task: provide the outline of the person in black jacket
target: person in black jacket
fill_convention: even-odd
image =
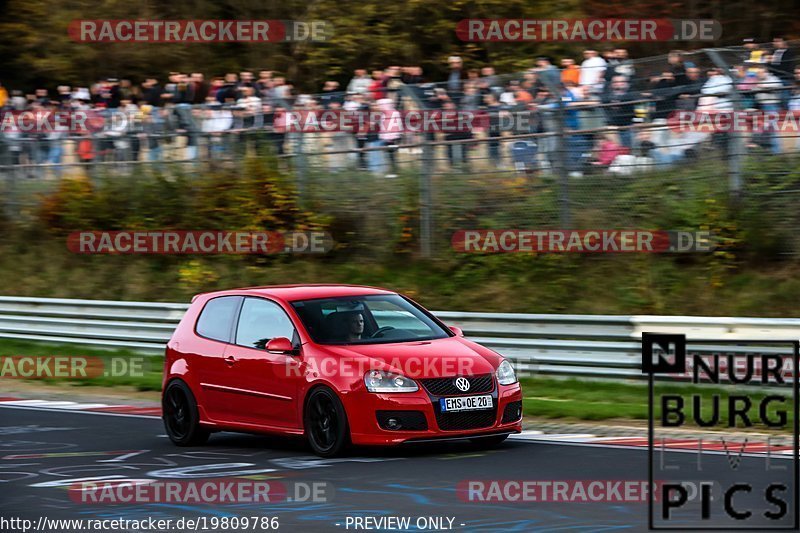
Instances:
[[[401,81],[407,85],[415,85],[420,84],[425,82],[422,69],[420,66],[407,66],[402,68]]]
[[[331,104],[337,104],[340,108],[344,103],[344,94],[340,90],[339,82],[334,80],[329,80],[324,83],[322,94],[319,97],[319,101],[323,108],[327,110],[331,107]]]
[[[627,49],[623,48],[616,48],[606,52],[607,65],[604,73],[604,77],[606,82],[606,91],[610,90],[610,85],[613,78],[617,76],[624,76],[630,84],[635,83],[635,68],[628,55]]]
[[[460,142],[453,144],[446,144],[447,157],[452,168],[461,165],[465,171],[468,171],[469,160],[468,157],[469,143]],[[446,141],[464,141],[472,138],[473,136],[469,128],[455,128],[446,132],[444,137]],[[453,101],[445,101],[442,107],[443,112],[453,113],[458,109]]]
[[[488,126],[487,136],[489,137],[488,146],[488,154],[491,162],[496,165],[500,163],[500,143],[499,139],[501,135],[501,119],[500,115],[503,109],[495,95],[491,93],[488,93],[483,96],[488,116]]]
[[[675,110],[675,103],[677,96],[675,92],[676,82],[672,70],[665,70],[660,76],[651,78],[651,86],[647,93],[642,94],[643,97],[653,97],[655,100],[655,110],[653,116],[654,119],[663,119],[668,117],[670,113]]]
[[[191,95],[191,103],[195,105],[200,105],[205,103],[208,96],[208,85],[205,83],[204,74],[199,72],[192,72],[188,81],[191,87],[190,93]]]
[[[674,85],[677,86],[685,85],[688,81],[685,66],[683,62],[683,52],[678,50],[673,50],[667,55],[668,69],[671,74],[674,81]]]
[[[163,90],[154,77],[148,77],[142,84],[142,98],[145,104],[157,108],[162,106],[162,96]]]
[[[216,96],[217,101],[221,104],[229,103],[230,104],[234,103],[238,98],[238,93],[239,89],[238,84],[238,76],[234,73],[227,73],[225,76],[225,80],[223,86],[217,91]]]
[[[635,113],[634,104],[629,103],[637,99],[637,95],[630,91],[630,85],[625,76],[615,76],[611,81],[611,86],[609,91],[605,95],[603,99],[603,104],[612,104],[605,108],[606,114],[608,118],[608,124],[612,126],[623,127],[631,126]],[[620,129],[619,134],[621,143],[628,148],[632,148],[632,133],[630,129]]]
[[[781,37],[777,37],[773,39],[773,52],[770,61],[770,70],[786,84],[790,84],[792,81],[794,70],[797,65],[797,56],[794,50],[789,47],[787,42]]]
[[[677,111],[693,111],[696,109],[702,88],[706,80],[704,78],[701,69],[695,66],[690,66],[686,71],[686,82],[682,85],[676,83],[674,90],[675,95],[677,99],[675,103]]]
[[[163,103],[161,96],[164,92],[164,90],[155,78],[147,78],[142,85],[142,99],[144,103],[152,107],[161,107]]]
[[[458,107],[462,96],[464,75],[463,70],[463,64],[462,59],[458,56],[450,56],[448,59],[448,63],[450,67],[446,86],[448,95],[451,101]]]

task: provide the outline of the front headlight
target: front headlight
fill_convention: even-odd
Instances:
[[[373,370],[366,373],[364,377],[365,385],[369,392],[378,393],[397,393],[414,392],[419,389],[415,381],[398,374],[377,370]]]
[[[517,379],[514,370],[512,366],[507,360],[503,360],[503,361],[499,366],[496,371],[496,376],[499,384],[504,385],[510,385],[517,382]]]

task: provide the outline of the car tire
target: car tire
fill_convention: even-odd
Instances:
[[[204,444],[209,438],[210,432],[201,426],[199,420],[199,414],[195,398],[187,384],[181,380],[173,380],[168,385],[162,397],[162,416],[167,434],[171,441],[178,446],[195,446]]]
[[[342,454],[350,444],[350,431],[345,410],[340,400],[333,390],[325,386],[314,389],[308,396],[304,411],[304,430],[309,443],[314,453],[322,457],[334,457]]]
[[[490,436],[479,438],[470,439],[471,442],[476,446],[483,449],[489,449],[498,446],[502,443],[508,438],[508,434],[504,434],[502,435],[498,435]]]

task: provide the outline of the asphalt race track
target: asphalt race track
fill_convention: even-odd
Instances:
[[[156,518],[258,516],[279,517],[279,531],[335,531],[356,530],[347,526],[348,517],[410,516],[413,524],[418,517],[450,517],[455,531],[644,531],[647,524],[647,503],[502,502],[498,503],[470,502],[459,496],[457,485],[466,480],[647,480],[647,451],[642,449],[511,439],[495,450],[482,451],[465,442],[389,449],[358,449],[343,459],[325,460],[312,456],[302,441],[227,433],[213,434],[207,445],[199,448],[177,448],[166,438],[160,418],[4,407],[0,409],[0,516],[27,518],[36,522],[41,518]],[[119,478],[178,478],[202,471],[204,477],[229,476],[280,481],[301,501],[219,504],[215,505],[159,503],[98,504],[75,502],[69,497],[65,486],[77,479],[108,476]],[[316,483],[325,487],[327,501],[308,501],[293,490]],[[766,475],[760,459],[745,456],[740,467],[752,481]],[[728,469],[725,455],[710,455],[704,459],[704,472],[713,477],[716,470]],[[689,467],[697,460],[692,453],[669,453],[669,460],[674,466]]]

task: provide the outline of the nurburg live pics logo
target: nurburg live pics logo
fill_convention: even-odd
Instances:
[[[642,333],[642,372],[648,374],[649,387],[648,448],[649,487],[657,487],[658,494],[650,493],[648,499],[648,526],[652,530],[798,530],[800,523],[798,492],[800,481],[800,462],[798,454],[798,364],[800,343],[796,340],[738,340],[734,343],[716,340],[691,341],[694,350],[687,351],[686,335]],[[686,455],[694,450],[685,447],[678,453],[665,454],[665,438],[656,439],[656,430],[663,434],[684,430],[680,438],[686,439],[686,429],[707,430],[706,437],[684,440],[698,446],[696,456]],[[656,397],[654,390],[656,376],[671,384]],[[770,441],[776,436],[787,441],[780,453]],[[691,378],[691,385],[674,387],[675,379]],[[742,432],[741,427],[752,428],[755,422],[760,433]],[[689,486],[701,488],[690,497]],[[654,464],[654,453],[660,449],[659,460]],[[722,430],[718,437],[708,429]]]

